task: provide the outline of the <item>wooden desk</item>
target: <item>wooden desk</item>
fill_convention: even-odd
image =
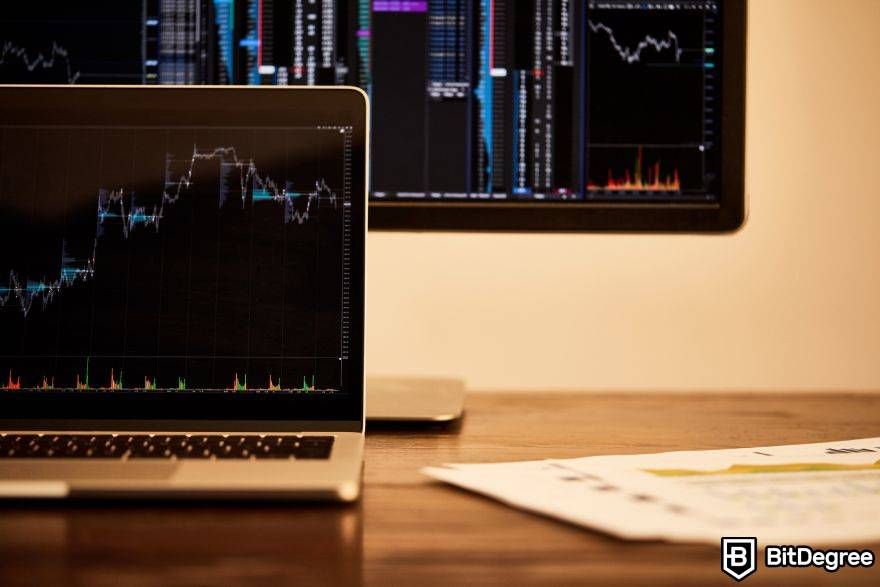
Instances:
[[[812,442],[880,435],[880,394],[797,395],[571,394],[487,394],[470,396],[465,421],[458,427],[423,430],[374,430],[369,433],[363,501],[354,506],[240,505],[54,505],[0,506],[0,585],[80,584],[85,585],[206,584],[292,584],[441,585],[460,584],[731,585],[733,581],[720,573],[718,548],[647,543],[629,543],[527,514],[423,478],[417,471],[421,466],[446,462],[493,461]],[[880,584],[879,563],[870,569],[845,569],[833,575],[820,570],[758,570],[745,584]]]

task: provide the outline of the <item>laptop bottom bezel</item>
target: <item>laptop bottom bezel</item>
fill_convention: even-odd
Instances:
[[[43,431],[47,430],[68,432],[83,431],[116,431],[149,432],[154,431],[187,432],[191,431],[224,433],[247,432],[251,433],[302,432],[318,431],[323,432],[363,432],[363,421],[335,420],[317,421],[285,420],[132,420],[128,419],[120,420],[46,420],[16,419],[14,420],[0,420],[0,432],[9,431]]]

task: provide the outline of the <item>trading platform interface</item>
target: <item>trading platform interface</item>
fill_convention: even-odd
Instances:
[[[716,202],[720,191],[721,0],[350,0],[144,0],[140,2],[39,2],[11,4],[0,18],[0,81],[8,83],[75,83],[359,85],[370,94],[373,111],[372,194],[374,199],[436,201]]]
[[[340,395],[354,383],[345,381],[349,351],[352,127],[178,127],[24,126],[6,118],[0,125],[0,387],[4,392],[41,391],[56,393],[206,393]]]

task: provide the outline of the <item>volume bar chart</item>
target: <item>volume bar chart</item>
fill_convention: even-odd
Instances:
[[[639,146],[632,170],[628,169],[619,174],[609,168],[606,181],[602,184],[592,182],[588,183],[588,190],[595,192],[603,191],[614,192],[649,192],[676,193],[681,191],[681,183],[678,169],[672,169],[671,172],[662,169],[661,162],[657,161],[645,168],[643,157],[643,149]]]

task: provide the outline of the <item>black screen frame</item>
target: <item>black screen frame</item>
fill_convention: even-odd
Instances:
[[[364,348],[366,215],[367,211],[369,106],[365,92],[352,87],[111,86],[0,86],[0,117],[18,124],[54,125],[207,125],[228,126],[232,123],[253,127],[341,125],[352,125],[352,204],[350,330],[349,388],[343,395],[297,399],[295,395],[85,393],[81,395],[40,391],[0,392],[0,429],[9,429],[294,431],[307,430],[340,431],[362,431],[364,427]]]
[[[745,190],[745,123],[747,0],[727,0],[722,3],[722,82],[720,131],[721,177],[719,199],[712,203],[633,203],[566,201],[552,202],[433,201],[385,200],[370,197],[371,230],[412,231],[559,232],[685,232],[722,233],[735,231],[742,227],[746,217]]]

